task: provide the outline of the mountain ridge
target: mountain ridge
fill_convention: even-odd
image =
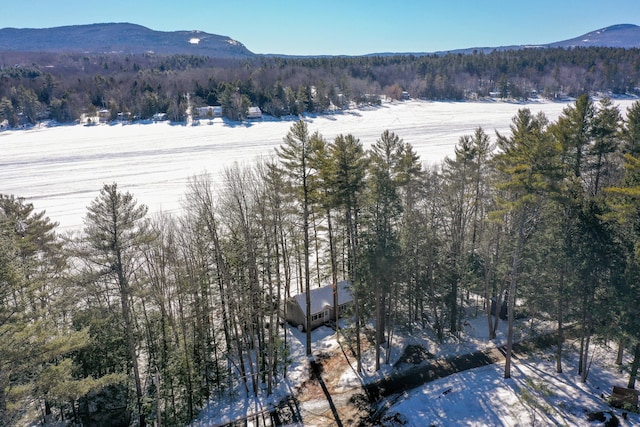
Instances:
[[[575,38],[559,42],[551,43],[547,44],[548,47],[588,47],[592,46],[597,47],[629,48],[640,47],[640,26],[632,24],[619,24],[606,27],[587,33]]]
[[[557,48],[596,47],[623,48],[627,49],[634,48],[640,48],[640,26],[633,24],[616,24],[589,32],[577,37],[560,41],[543,44],[509,45],[490,47],[473,47],[439,51],[433,52],[416,52],[394,53],[390,52],[369,54],[365,56],[415,55],[417,56],[432,55],[442,55],[450,53],[455,54],[468,54],[476,52],[481,52],[487,54],[495,50],[500,51],[515,50],[537,48]]]
[[[140,54],[148,53],[165,54],[189,54],[214,57],[247,58],[260,56],[287,57],[292,55],[276,54],[255,54],[245,47],[242,43],[227,36],[208,33],[198,30],[169,32],[153,30],[137,24],[127,23],[95,23],[97,24],[76,25],[46,28],[0,28],[0,52],[50,52],[117,53]],[[394,52],[374,53],[356,56],[426,55],[456,53],[490,52],[496,50],[514,50],[530,48],[563,48],[588,47],[640,48],[640,26],[632,24],[616,24],[586,33],[574,38],[545,44],[500,46],[494,47],[475,47],[433,52]],[[303,56],[297,55],[302,57],[343,56],[341,55],[313,55]]]
[[[153,30],[140,25],[128,23],[103,23],[93,24],[31,29],[6,28],[0,29],[0,51],[29,52],[60,52],[117,53],[142,54],[146,53],[169,54],[188,54],[225,57],[250,57],[255,55],[241,43],[229,37],[196,30],[192,31],[178,31],[166,32]]]

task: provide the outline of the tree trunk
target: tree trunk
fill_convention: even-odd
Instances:
[[[358,373],[362,372],[361,350],[360,329],[360,322],[359,303],[359,299],[357,290],[354,294],[355,316],[355,323],[356,345],[356,355],[357,367],[356,369]]]
[[[516,297],[515,297],[520,257],[524,243],[524,224],[526,216],[526,209],[522,210],[518,228],[518,234],[516,248],[514,252],[507,307],[508,307],[508,320],[507,343],[505,362],[505,367],[504,378],[509,379],[511,376],[511,364],[513,345],[513,337],[514,317]]]
[[[563,306],[564,278],[564,274],[562,274],[559,281],[558,294],[558,323],[557,342],[556,365],[556,373],[563,373],[562,364],[562,351],[564,339],[563,320]]]
[[[586,382],[588,375],[588,356],[590,345],[591,333],[590,329],[586,337],[584,349],[584,355],[582,359],[581,380],[582,383],[586,383]]]
[[[133,324],[129,298],[129,287],[123,272],[123,266],[121,252],[116,249],[117,263],[115,266],[117,271],[120,293],[121,307],[122,311],[129,356],[132,366],[136,391],[136,402],[139,418],[140,427],[145,427],[145,417],[142,408],[142,388],[136,350],[136,343],[133,328]]]
[[[496,235],[495,244],[495,250],[493,256],[493,260],[489,266],[487,266],[486,277],[486,285],[488,295],[489,293],[489,285],[492,284],[491,288],[491,292],[495,298],[495,320],[491,318],[491,312],[489,308],[488,312],[489,339],[492,340],[496,338],[496,334],[498,323],[498,312],[500,301],[499,302],[500,296],[504,290],[500,288],[500,292],[496,292],[496,286],[495,282],[496,274],[494,270],[496,262],[495,260],[498,259],[500,248],[500,227],[499,227],[495,234]]]
[[[640,342],[638,342],[635,347],[634,358],[632,363],[630,375],[629,380],[627,387],[631,389],[635,389],[635,384],[640,363]]]
[[[507,281],[508,279],[505,274],[505,277],[502,282],[502,284],[496,297],[496,307],[493,325],[492,330],[490,334],[495,339],[497,332],[498,327],[503,303],[507,300],[508,296],[507,287]]]
[[[450,314],[449,319],[450,320],[449,325],[450,332],[456,334],[458,331],[457,327],[458,323],[458,300],[457,302],[459,279],[457,269],[457,262],[454,261],[453,269],[452,274],[451,289],[449,297],[449,310]]]
[[[579,373],[581,376],[581,382],[585,384],[588,374],[588,358],[591,336],[593,332],[592,330],[593,321],[591,309],[593,306],[593,302],[594,294],[586,295],[585,293],[583,311],[583,328],[581,340],[581,352],[579,360]]]
[[[388,310],[390,314],[390,318],[386,329],[387,329],[385,363],[387,366],[390,362],[390,357],[392,341],[395,327],[398,316],[398,307],[399,301],[398,290],[398,286],[396,283],[394,286],[394,298],[389,298],[389,306]]]
[[[436,295],[435,284],[434,271],[433,267],[430,263],[428,267],[427,267],[429,296],[433,308],[434,324],[436,331],[438,341],[442,343],[444,339],[444,335],[443,326],[440,317],[438,309],[438,305],[436,301]]]
[[[616,359],[615,363],[618,365],[622,365],[623,361],[623,357],[625,345],[625,339],[624,337],[620,339],[618,346],[618,350]]]
[[[323,282],[320,268],[321,264],[320,259],[320,243],[318,235],[317,222],[315,212],[312,211],[311,222],[313,229],[314,245],[314,249],[316,269],[316,279],[319,287]]]
[[[327,209],[327,219],[328,231],[329,247],[332,279],[333,299],[334,317],[333,321],[335,322],[336,333],[338,331],[339,309],[339,302],[337,284],[337,269],[335,245],[333,235],[331,213],[330,209]]]
[[[187,404],[189,419],[192,419],[194,414],[193,395],[193,389],[191,371],[190,353],[187,342],[187,333],[186,328],[187,322],[185,318],[182,298],[178,298],[178,303],[181,327],[181,337],[183,354],[185,366],[185,374],[187,382],[186,386]]]
[[[357,219],[355,219],[351,208],[352,204],[350,202],[346,212],[346,219],[349,237],[349,247],[351,254],[351,258],[349,267],[350,278],[352,285],[352,290],[354,298],[355,314],[356,355],[357,369],[358,374],[362,372],[361,350],[360,331],[360,312],[359,293],[355,286],[358,282],[357,273],[357,234],[356,227]]]
[[[376,324],[375,347],[375,369],[377,372],[380,368],[381,346],[383,341],[384,333],[383,324],[384,306],[383,295],[382,297],[383,292],[380,284],[377,284],[375,291],[375,314]]]

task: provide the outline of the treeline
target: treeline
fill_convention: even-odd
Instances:
[[[151,119],[155,113],[167,113],[171,120],[184,121],[188,103],[185,94],[191,94],[194,106],[221,105],[226,116],[234,120],[245,119],[247,106],[258,106],[265,113],[276,117],[318,112],[363,103],[379,103],[381,96],[400,100],[406,91],[412,98],[438,100],[474,100],[489,96],[514,99],[527,99],[533,95],[551,99],[588,93],[638,93],[640,70],[639,49],[591,48],[555,49],[531,49],[420,56],[403,55],[393,56],[300,58],[263,57],[241,60],[189,56],[135,55],[96,55],[4,52],[0,56],[0,120],[12,127],[50,119],[60,122],[74,122],[84,113],[90,115],[107,108],[115,121],[120,112],[139,119]]]
[[[482,128],[460,138],[453,155],[438,165],[424,166],[410,144],[386,130],[367,151],[355,136],[345,133],[330,141],[301,121],[292,125],[273,159],[245,167],[229,166],[219,180],[203,174],[190,179],[181,215],[148,215],[146,206],[114,184],[105,185],[87,209],[84,229],[73,235],[58,236],[53,222],[19,197],[4,195],[0,200],[0,422],[4,425],[23,424],[24,417],[78,421],[94,426],[118,414],[120,423],[179,425],[193,419],[208,400],[272,394],[291,362],[286,330],[278,315],[286,297],[343,279],[352,282],[356,305],[347,313],[348,326],[341,331],[356,353],[356,370],[362,370],[363,336],[373,337],[376,367],[389,362],[388,342],[401,331],[414,328],[430,331],[441,340],[460,332],[470,296],[481,294],[492,339],[500,319],[488,307],[508,303],[508,345],[513,342],[514,306],[532,318],[551,321],[558,327],[557,372],[563,371],[563,338],[568,324],[579,336],[580,363],[576,368],[586,382],[591,345],[602,336],[636,352],[629,374],[629,387],[634,387],[640,356],[640,161],[640,102],[633,103],[624,118],[608,98],[595,103],[585,94],[565,109],[556,123],[522,108],[513,119],[510,134],[491,137]],[[311,335],[307,332],[307,353],[311,353]],[[510,376],[510,350],[504,376]]]

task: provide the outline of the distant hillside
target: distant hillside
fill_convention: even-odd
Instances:
[[[240,43],[225,37],[194,31],[164,33],[129,24],[101,24],[43,30],[0,29],[0,126],[17,127],[49,119],[64,123],[78,120],[89,112],[108,110],[108,121],[117,119],[119,113],[142,120],[150,120],[160,113],[175,121],[186,121],[188,106],[221,106],[225,116],[233,120],[244,118],[250,105],[259,107],[264,114],[277,117],[332,111],[357,105],[378,105],[386,98],[399,100],[409,98],[436,100],[527,100],[532,97],[563,101],[583,94],[640,96],[640,73],[637,49],[603,48],[593,46],[633,46],[640,27],[629,25],[609,27],[556,45],[503,48],[488,48],[486,54],[393,54],[373,56],[288,57],[253,54]],[[589,42],[588,47],[568,51],[564,47],[574,46]]]
[[[475,47],[465,48],[447,51],[415,53],[410,54],[421,56],[420,55],[459,53],[466,54],[474,52],[478,52],[489,53],[496,50],[501,51],[516,50],[532,48],[562,48],[585,47],[628,48],[640,48],[640,26],[629,24],[619,24],[597,30],[572,39],[545,44],[533,45],[516,45],[485,47]],[[381,55],[386,56],[391,55],[395,55],[398,53],[376,53],[367,56],[374,56]]]
[[[24,29],[8,28],[0,29],[0,51],[27,52],[75,52],[98,53],[123,53],[138,54],[150,52],[161,54],[189,54],[219,57],[249,57],[254,55],[243,44],[228,37],[197,31],[181,31],[167,32],[155,31],[139,25],[124,23],[109,23],[37,29]]]
[[[594,31],[572,39],[548,44],[547,47],[561,47],[565,48],[574,47],[600,47],[623,48],[640,48],[640,26],[629,24],[622,24],[607,27]]]
[[[114,53],[139,54],[151,52],[159,54],[181,54],[225,58],[246,58],[256,56],[241,43],[226,36],[211,34],[200,31],[178,31],[168,32],[156,31],[139,25],[127,23],[107,23],[36,29],[24,29],[8,28],[0,29],[0,52],[78,52],[94,54]],[[584,47],[640,48],[640,26],[629,24],[619,24],[600,29],[572,39],[539,45],[515,45],[491,47],[474,47],[438,52],[396,52],[374,53],[365,56],[415,55],[420,56],[434,54],[484,52],[515,50],[530,48],[559,47],[563,48]],[[273,54],[272,57],[288,56]]]

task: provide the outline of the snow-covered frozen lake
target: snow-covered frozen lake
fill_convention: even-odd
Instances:
[[[0,193],[23,197],[39,211],[45,210],[52,221],[60,222],[59,231],[80,229],[87,206],[96,197],[104,184],[117,182],[120,190],[131,192],[139,202],[148,205],[150,212],[179,212],[188,178],[207,171],[216,179],[223,170],[234,163],[251,164],[261,156],[273,156],[275,148],[281,144],[293,121],[270,119],[258,122],[228,123],[216,118],[211,124],[205,120],[198,126],[171,125],[167,123],[87,126],[75,125],[0,132]],[[339,134],[352,134],[360,139],[367,149],[386,129],[394,132],[413,146],[424,162],[436,163],[453,154],[453,149],[461,136],[471,134],[480,126],[495,140],[495,131],[507,133],[512,119],[520,108],[528,108],[533,112],[543,111],[554,122],[568,104],[556,103],[513,104],[509,103],[459,103],[410,101],[402,103],[386,104],[378,108],[352,110],[333,115],[304,116],[312,132],[317,130],[329,141]],[[633,100],[616,100],[623,115]]]

